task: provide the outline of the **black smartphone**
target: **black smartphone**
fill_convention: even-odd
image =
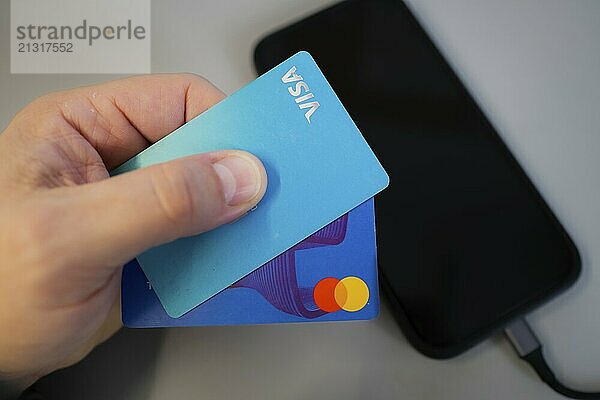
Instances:
[[[573,283],[580,273],[580,258],[572,241],[471,96],[404,3],[392,0],[350,0],[333,6],[265,37],[256,46],[254,55],[257,72],[265,72],[299,50],[310,51],[391,177],[391,185],[376,200],[379,258],[381,283],[408,339],[422,353],[435,358],[447,358],[461,353]]]

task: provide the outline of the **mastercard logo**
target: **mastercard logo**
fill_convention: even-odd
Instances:
[[[315,286],[313,292],[313,297],[316,305],[322,310],[326,312],[335,312],[341,309],[350,312],[355,312],[361,310],[367,303],[369,299],[369,289],[365,282],[360,278],[353,276],[342,278],[341,280],[333,277],[327,277],[319,281]]]

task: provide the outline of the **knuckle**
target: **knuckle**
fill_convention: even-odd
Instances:
[[[31,104],[34,105],[41,105],[43,106],[49,104],[56,103],[60,94],[57,92],[51,92],[42,95],[36,98]]]
[[[52,92],[40,96],[34,99],[30,104],[26,106],[24,110],[37,115],[37,114],[45,112],[50,110],[54,111],[58,109],[58,105],[62,97],[60,93],[56,92]]]
[[[166,163],[156,166],[156,170],[152,177],[152,186],[155,197],[159,207],[166,220],[177,230],[186,231],[194,219],[195,209],[195,205],[194,194],[192,188],[192,172],[180,163]]]
[[[24,107],[19,110],[15,115],[14,120],[18,121],[21,120],[30,120],[35,118],[44,113],[49,107],[52,102],[52,94],[46,94],[36,98]]]
[[[55,93],[50,93],[37,98],[19,111],[15,116],[13,120],[17,126],[22,127],[21,132],[33,137],[46,137],[51,136],[50,133],[55,133],[58,128],[64,128],[62,114],[59,105],[60,96]]]
[[[201,75],[189,72],[184,72],[186,73],[182,73],[178,74],[181,79],[187,82],[192,83],[198,83],[205,84],[208,82],[207,79],[202,76]]]
[[[215,86],[212,82],[200,75],[192,73],[184,73],[179,75],[180,78],[183,84],[186,88],[187,95],[192,95],[206,101],[211,105],[222,99],[225,95],[222,91]]]

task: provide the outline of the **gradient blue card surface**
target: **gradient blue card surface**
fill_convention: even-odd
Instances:
[[[124,325],[132,328],[254,324],[270,323],[362,320],[375,318],[379,311],[374,208],[372,198],[307,238],[179,318],[172,318],[166,313],[138,263],[134,260],[124,267],[122,278],[122,318]],[[335,291],[338,286],[338,295],[336,300]]]
[[[388,185],[389,178],[314,61],[308,53],[301,51],[148,148],[115,170],[116,174],[193,154],[224,149],[241,149],[253,153],[263,161],[269,180],[267,192],[256,210],[236,222],[197,236],[181,239],[149,250],[138,256],[138,261],[168,315],[176,318],[184,314],[373,196]]]

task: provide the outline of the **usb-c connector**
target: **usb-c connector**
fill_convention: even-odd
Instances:
[[[531,365],[541,379],[557,392],[567,397],[575,399],[600,400],[600,393],[582,392],[568,388],[559,382],[544,358],[542,351],[542,346],[532,329],[525,319],[521,318],[509,324],[505,329],[505,333],[509,340],[520,357]]]

